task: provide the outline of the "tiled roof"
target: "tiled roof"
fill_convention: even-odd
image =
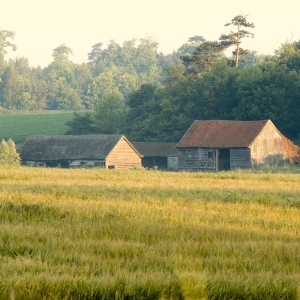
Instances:
[[[178,154],[176,148],[177,143],[167,142],[132,142],[131,144],[136,148],[138,152],[142,154],[144,157],[149,156],[165,156],[167,157],[178,156]]]
[[[177,147],[208,147],[221,148],[244,147],[249,147],[253,141],[257,136],[269,120],[255,121],[239,121],[217,120],[196,120],[189,129],[178,144]]]

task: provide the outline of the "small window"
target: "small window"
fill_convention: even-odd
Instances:
[[[108,165],[108,169],[115,169],[115,166],[111,166],[113,165],[109,166]]]
[[[105,167],[105,162],[95,162],[95,167]]]
[[[179,155],[182,156],[187,156],[191,154],[191,151],[185,149],[183,150],[179,150]]]

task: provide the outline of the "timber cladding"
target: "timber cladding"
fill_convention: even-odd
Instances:
[[[132,145],[125,140],[125,138],[122,138],[116,145],[109,154],[106,159],[106,168],[127,169],[136,166],[141,166],[141,158],[140,156]]]
[[[255,139],[250,146],[251,152],[251,163],[253,168],[257,167],[267,165],[265,166],[274,165],[284,165],[289,163],[289,155],[284,142],[282,135],[272,122],[268,122],[259,133]]]
[[[250,121],[209,120],[196,120],[191,126],[176,147],[179,151],[178,168],[181,171],[217,171],[275,166],[286,165],[297,161],[300,152],[298,147],[292,144],[292,142],[285,138],[270,120]],[[291,148],[293,150],[291,156]]]
[[[23,165],[29,165],[53,167],[74,168],[90,168],[97,167],[117,169],[123,169],[141,165],[142,156],[127,139],[124,135],[83,135],[81,136],[33,136],[29,137],[23,146],[20,153]]]

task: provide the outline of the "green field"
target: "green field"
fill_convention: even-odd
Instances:
[[[24,112],[20,112],[0,113],[0,139],[4,139],[6,140],[10,138],[17,144],[22,143],[31,135],[63,135],[68,128],[65,124],[68,120],[70,120],[74,118],[73,112],[57,111],[50,112],[45,111],[45,112],[28,113]]]
[[[215,174],[162,172],[151,170],[131,170],[125,171],[98,169],[59,169],[16,167],[1,167],[0,179],[0,299],[18,299],[273,299],[300,299],[300,174],[277,174],[245,172],[223,172]]]

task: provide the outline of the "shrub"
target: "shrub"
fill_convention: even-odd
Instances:
[[[8,141],[5,141],[3,138],[2,141],[0,145],[0,165],[20,165],[20,157],[16,150],[15,144],[12,139],[8,139]]]

